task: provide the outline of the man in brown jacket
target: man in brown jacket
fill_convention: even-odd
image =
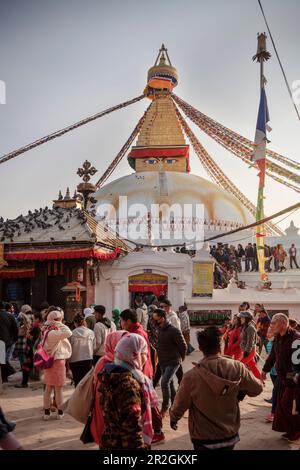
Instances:
[[[254,397],[260,394],[263,390],[263,386],[260,380],[256,379],[252,374],[242,363],[221,355],[222,335],[218,328],[210,327],[205,330],[199,332],[197,336],[199,347],[205,357],[191,370],[185,374],[176,395],[170,414],[171,427],[177,430],[177,421],[181,419],[187,409],[189,409],[189,432],[195,450],[232,450],[239,439],[240,418],[239,401],[247,395]]]

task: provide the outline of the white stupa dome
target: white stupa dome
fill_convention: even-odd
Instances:
[[[202,219],[205,237],[231,230],[238,227],[252,222],[253,218],[239,200],[214,184],[199,176],[187,173],[158,171],[147,171],[132,174],[118,179],[104,186],[97,191],[94,196],[97,201],[96,208],[98,217],[107,222],[111,221],[115,216],[121,225],[127,217],[135,227],[147,213],[152,214],[153,205],[159,205],[161,217],[173,218],[173,222],[180,218],[189,219],[197,217]],[[143,212],[139,212],[139,203],[147,208]],[[195,213],[196,204],[202,207],[202,211]],[[176,208],[175,212],[168,213],[167,207]],[[192,212],[186,211],[187,205],[192,205]],[[147,234],[141,238],[143,242],[149,240]],[[181,242],[187,241],[183,237]]]

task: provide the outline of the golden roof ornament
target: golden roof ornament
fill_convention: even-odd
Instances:
[[[161,92],[171,92],[178,83],[178,73],[175,67],[172,66],[166,47],[162,44],[155,62],[154,66],[148,70],[147,86],[145,90],[145,94],[151,99],[155,98],[156,94],[161,94]]]

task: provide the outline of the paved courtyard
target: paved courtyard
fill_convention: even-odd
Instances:
[[[66,450],[71,449],[82,450],[97,449],[97,445],[83,445],[79,439],[83,426],[66,414],[64,419],[59,421],[53,418],[45,423],[42,419],[42,400],[43,386],[41,382],[31,382],[28,389],[18,389],[13,386],[20,381],[20,372],[10,378],[8,384],[3,385],[3,392],[0,396],[0,403],[8,418],[17,423],[15,434],[25,449],[40,450]],[[246,398],[241,404],[241,417],[240,442],[235,448],[241,450],[299,450],[299,445],[293,445],[282,439],[281,434],[272,431],[271,425],[265,422],[265,416],[270,410],[270,406],[263,399],[271,397],[271,382],[268,378],[264,391],[258,398]],[[174,431],[170,428],[168,417],[164,421],[164,430],[166,437],[166,444],[155,447],[155,449],[182,450],[193,449],[189,439],[187,414],[179,423],[178,430]],[[200,360],[200,353],[196,351],[186,358],[183,369],[187,370],[192,367],[192,363]],[[73,388],[68,382],[64,392],[66,399],[71,395]],[[161,397],[161,391],[159,387],[158,392]]]

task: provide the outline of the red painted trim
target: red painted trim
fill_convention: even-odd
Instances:
[[[162,158],[169,157],[183,156],[186,158],[190,157],[189,156],[189,146],[183,146],[185,147],[173,148],[140,148],[142,149],[136,148],[132,148],[131,152],[129,153],[128,157],[132,158],[155,157],[164,157]]]
[[[9,252],[4,255],[5,259],[9,261],[18,260],[26,261],[27,260],[37,260],[41,261],[48,260],[75,259],[85,258],[108,259],[115,259],[120,252],[120,248],[116,248],[113,252],[105,252],[98,249],[86,248],[88,249],[69,250],[63,249],[59,250],[52,250],[36,251],[38,250]]]

